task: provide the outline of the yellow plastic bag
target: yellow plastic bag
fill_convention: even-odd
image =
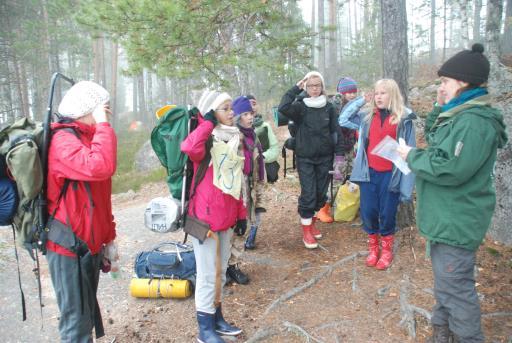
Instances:
[[[359,186],[356,184],[348,181],[340,187],[337,193],[335,201],[336,207],[334,213],[334,221],[350,221],[354,220],[356,216],[359,209],[360,203],[360,193]]]

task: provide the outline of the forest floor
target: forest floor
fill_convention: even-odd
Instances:
[[[226,319],[244,329],[243,334],[237,338],[225,339],[230,342],[424,342],[431,330],[427,318],[434,303],[431,264],[425,257],[425,242],[415,229],[402,230],[397,235],[397,247],[395,260],[387,272],[365,267],[366,236],[356,222],[317,225],[324,235],[319,249],[308,250],[303,247],[296,208],[299,186],[297,177],[292,171],[285,180],[280,172],[280,179],[275,185],[267,185],[265,194],[267,210],[257,237],[257,249],[246,252],[241,268],[250,276],[250,283],[246,286],[234,284],[226,286],[223,307]],[[166,184],[149,184],[139,192],[116,195],[113,199],[121,258],[121,278],[113,279],[107,274],[101,274],[98,296],[103,315],[106,335],[97,342],[194,342],[197,332],[193,297],[181,300],[171,299],[143,299],[130,297],[129,284],[133,274],[133,262],[138,252],[150,249],[159,242],[182,239],[183,233],[157,234],[145,228],[143,222],[144,209],[151,198],[168,195]],[[25,251],[19,251],[23,290],[27,301],[28,321],[21,322],[21,307],[11,230],[3,229],[0,233],[0,270],[2,277],[0,292],[0,336],[2,342],[53,342],[57,340],[58,311],[45,259],[41,259],[42,271],[43,321],[40,316],[37,286],[31,270],[33,266]],[[484,331],[488,342],[512,342],[512,249],[487,240],[478,251],[477,288],[481,301]]]

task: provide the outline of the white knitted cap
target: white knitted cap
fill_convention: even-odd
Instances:
[[[92,112],[97,106],[106,104],[109,100],[109,95],[108,91],[98,84],[91,81],[80,81],[72,86],[66,93],[58,107],[58,112],[61,116],[77,119]]]
[[[325,84],[323,76],[318,72],[316,71],[310,71],[312,72],[308,72],[304,77],[308,79],[305,83],[304,87],[307,87],[307,84],[310,78],[312,77],[316,77],[320,78],[322,85],[322,90],[325,90]]]
[[[199,101],[198,106],[199,111],[204,115],[211,110],[215,110],[224,102],[228,100],[232,100],[231,96],[224,92],[222,93],[217,91],[213,91],[205,90],[202,95]]]

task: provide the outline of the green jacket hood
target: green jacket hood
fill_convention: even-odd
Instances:
[[[506,130],[506,126],[504,122],[503,114],[498,109],[491,107],[491,96],[487,94],[482,96],[475,98],[448,111],[441,113],[438,118],[444,118],[451,117],[462,111],[466,111],[475,115],[491,120],[496,131],[496,134],[498,138],[498,148],[503,148],[509,139]],[[473,112],[472,109],[476,109]]]

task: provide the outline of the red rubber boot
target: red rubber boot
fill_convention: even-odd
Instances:
[[[379,257],[379,235],[377,234],[369,234],[368,236],[369,242],[368,247],[369,253],[366,260],[366,265],[372,267],[373,267],[377,264]]]
[[[321,232],[316,228],[315,223],[318,218],[317,217],[313,217],[312,219],[311,228],[311,234],[317,239],[321,239],[323,237]]]
[[[390,265],[393,259],[393,249],[394,235],[389,235],[387,236],[382,236],[381,238],[382,248],[382,252],[379,260],[376,265],[376,268],[380,270],[384,270],[388,268]]]
[[[310,249],[314,249],[318,247],[318,244],[316,240],[311,231],[312,227],[312,224],[308,225],[302,225],[303,233],[303,242],[306,248]]]

